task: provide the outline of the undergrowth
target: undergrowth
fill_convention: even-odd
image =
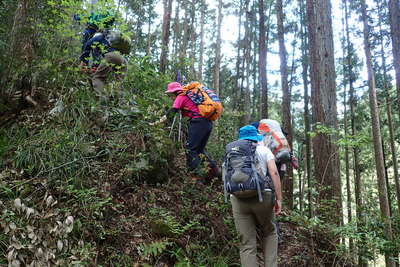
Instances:
[[[123,83],[113,83],[108,87],[109,101],[105,103],[100,101],[84,79],[76,75],[68,82],[61,76],[63,86],[55,92],[44,86],[42,93],[46,100],[42,110],[26,110],[6,129],[0,129],[0,156],[1,160],[0,185],[1,210],[0,263],[29,265],[45,263],[59,265],[81,264],[86,265],[125,266],[139,263],[156,266],[162,262],[179,266],[225,266],[238,256],[231,246],[225,248],[221,246],[225,230],[229,234],[234,232],[232,222],[220,225],[223,220],[220,213],[222,205],[210,203],[214,191],[210,189],[203,191],[185,182],[185,163],[182,145],[172,140],[177,130],[166,127],[149,127],[148,123],[159,119],[171,103],[163,94],[168,78],[157,73],[154,66],[145,58],[139,61],[131,60],[129,75]],[[166,233],[156,231],[156,224],[167,229]],[[163,197],[176,200],[161,204]],[[141,232],[133,231],[131,227],[141,227]],[[55,234],[45,235],[43,231],[54,231]],[[210,205],[204,212],[198,207]],[[210,234],[219,236],[210,240]],[[139,206],[148,207],[149,212]],[[223,131],[217,136],[224,136]]]

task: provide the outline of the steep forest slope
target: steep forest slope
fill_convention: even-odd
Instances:
[[[3,112],[4,123],[1,128],[0,151],[1,164],[0,181],[1,228],[0,239],[0,263],[12,266],[78,265],[93,266],[238,266],[238,240],[231,215],[230,206],[224,202],[221,181],[215,180],[209,185],[198,184],[191,181],[185,172],[185,158],[182,142],[176,142],[178,127],[170,128],[171,124],[150,127],[148,123],[157,120],[169,104],[169,100],[162,94],[168,77],[159,74],[153,66],[145,60],[131,60],[129,76],[123,83],[114,82],[109,86],[110,102],[100,103],[84,75],[74,77],[67,86],[54,83],[47,87],[37,88],[35,96],[39,104],[36,108],[25,102],[20,102],[23,108],[18,116],[10,118],[9,113]],[[326,247],[325,233],[318,225],[294,215],[280,217],[281,238],[280,249],[280,266],[342,266],[350,266],[335,247]],[[227,112],[220,122],[225,130],[216,131],[208,147],[216,158],[220,160],[223,145],[235,138],[235,130],[230,122],[236,116]]]

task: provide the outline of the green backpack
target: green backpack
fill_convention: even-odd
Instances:
[[[129,54],[131,49],[131,42],[130,38],[126,35],[120,32],[116,31],[109,31],[106,36],[106,40],[109,42],[110,46],[111,47],[117,50],[123,54]]]

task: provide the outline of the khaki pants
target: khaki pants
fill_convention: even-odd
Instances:
[[[103,95],[104,93],[104,88],[107,78],[110,73],[115,73],[117,79],[122,79],[127,71],[127,63],[125,59],[117,52],[110,52],[106,53],[102,62],[97,69],[97,71],[93,74],[92,79],[93,88],[98,94]]]
[[[257,234],[256,227],[259,226],[262,234],[262,240],[264,260],[264,267],[277,267],[277,258],[278,238],[274,223],[273,222],[274,217],[273,213],[274,197],[272,192],[264,192],[264,198],[263,202],[259,202],[258,197],[247,199],[241,199],[231,196],[231,200],[234,220],[236,229],[240,235],[241,240],[240,249],[240,253],[241,265],[244,267],[254,267],[259,266],[257,262]]]

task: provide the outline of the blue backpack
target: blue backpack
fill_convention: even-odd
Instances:
[[[225,202],[229,193],[239,198],[249,198],[257,196],[261,203],[263,200],[263,193],[266,188],[273,189],[271,178],[264,176],[256,170],[256,159],[255,154],[257,146],[257,143],[247,140],[237,140],[226,145],[225,157],[223,165],[223,173],[222,173],[224,184]]]

